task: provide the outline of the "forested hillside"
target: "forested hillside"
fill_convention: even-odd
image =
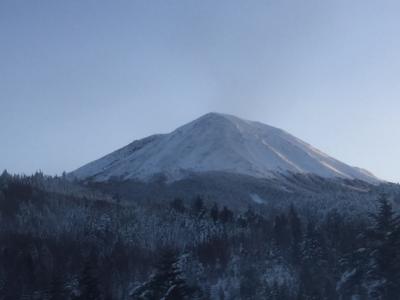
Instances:
[[[69,181],[62,177],[49,177],[39,174],[30,177],[12,176],[4,172],[0,178],[0,300],[29,299],[179,299],[269,299],[274,300],[297,299],[374,299],[397,300],[400,293],[400,234],[399,213],[391,206],[397,202],[398,189],[393,186],[390,193],[382,195],[375,200],[378,208],[372,213],[350,218],[343,216],[340,211],[332,209],[321,214],[306,214],[300,203],[292,203],[286,208],[265,211],[259,204],[240,211],[229,208],[218,202],[204,201],[198,194],[186,199],[176,198],[161,202],[152,201],[128,202],[113,193],[109,195],[96,189]]]

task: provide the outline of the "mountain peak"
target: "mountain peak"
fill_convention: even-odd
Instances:
[[[193,122],[210,121],[219,121],[217,120],[227,121],[235,123],[240,122],[252,124],[250,123],[256,123],[256,122],[243,119],[233,115],[229,114],[222,113],[216,112],[209,112],[194,120]]]
[[[232,123],[244,122],[248,122],[248,121],[232,115],[214,112],[210,112],[210,113],[205,114],[191,122],[186,125],[204,123],[211,125],[218,126],[218,124],[222,124],[227,122]]]
[[[108,180],[112,178],[146,180],[161,174],[171,180],[178,180],[194,173],[215,172],[224,172],[259,177],[273,177],[280,173],[310,173],[325,177],[338,177],[352,179],[358,179],[370,182],[378,181],[373,175],[360,169],[349,166],[325,154],[299,139],[280,129],[258,122],[245,120],[232,115],[213,112],[206,114],[191,122],[178,128],[169,134],[155,135],[132,143],[98,160],[83,166],[71,174],[80,179],[91,179],[101,181]]]

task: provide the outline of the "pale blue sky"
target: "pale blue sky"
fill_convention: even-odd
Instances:
[[[185,0],[135,1],[92,1],[78,0],[64,1],[0,0],[0,168],[15,172],[30,173],[39,169],[51,174],[72,170],[136,139],[153,133],[166,132],[209,111],[225,112],[282,128],[344,162],[366,168],[383,179],[400,181],[400,41],[400,1],[305,1],[232,1]]]

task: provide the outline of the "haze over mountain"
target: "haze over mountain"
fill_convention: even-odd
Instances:
[[[79,179],[90,179],[96,181],[106,181],[112,178],[124,179],[133,179],[145,181],[162,174],[170,181],[178,180],[194,173],[202,173],[215,171],[247,175],[261,178],[266,177],[270,178],[283,173],[294,173],[313,174],[328,178],[337,177],[351,179],[358,179],[369,182],[378,182],[377,178],[369,172],[362,169],[350,166],[331,157],[299,139],[280,129],[257,122],[245,120],[231,115],[215,113],[209,113],[179,128],[168,134],[153,135],[134,142],[114,152],[84,166],[72,172],[71,175]]]

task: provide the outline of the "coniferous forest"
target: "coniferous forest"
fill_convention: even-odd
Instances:
[[[238,211],[195,195],[189,199],[174,198],[166,202],[128,202],[117,195],[108,194],[62,177],[49,177],[39,173],[31,177],[11,175],[4,171],[0,178],[0,300],[35,299],[51,300],[66,299],[216,299],[220,300],[237,299],[304,300],[337,299],[344,300],[365,299],[398,300],[400,293],[400,215],[393,206],[396,196],[392,194],[382,194],[376,198],[376,211],[350,218],[335,209],[319,214],[303,214],[299,203],[291,203],[286,208],[267,213],[259,208],[250,206],[246,209]]]

